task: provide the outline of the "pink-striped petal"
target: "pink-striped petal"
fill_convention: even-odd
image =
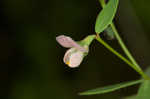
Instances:
[[[56,38],[57,42],[64,47],[69,48],[73,47],[83,52],[88,52],[88,49],[85,48],[81,46],[73,40],[71,40],[73,39],[67,36],[61,35],[57,37]]]
[[[64,47],[69,48],[74,47],[74,45],[75,41],[73,40],[71,40],[73,39],[67,36],[61,35],[57,37],[56,38],[57,42]]]

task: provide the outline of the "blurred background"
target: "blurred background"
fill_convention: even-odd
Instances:
[[[0,99],[123,99],[123,97],[131,95],[136,94],[138,86],[139,85],[127,88],[126,88],[110,93],[101,95],[87,96],[79,96],[78,93],[86,90],[107,85],[114,84],[125,81],[134,80],[140,78],[140,77],[136,72],[97,42],[98,41],[94,41],[91,46],[89,54],[82,63],[79,68],[72,69],[68,67],[64,64],[62,60],[66,49],[60,46],[55,40],[56,36],[61,35],[66,35],[70,36],[75,40],[81,40],[86,36],[94,33],[94,28],[95,20],[97,15],[101,9],[98,0],[0,0],[0,59],[1,63],[0,70]],[[150,63],[149,61],[150,57],[150,33],[150,5],[149,7],[150,1],[148,0],[120,0],[119,8],[115,19],[115,23],[121,36],[130,50],[144,70]],[[104,35],[103,38],[104,39],[121,53],[123,53],[116,40],[108,41]]]

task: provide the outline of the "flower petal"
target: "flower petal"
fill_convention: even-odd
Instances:
[[[81,63],[84,57],[84,56],[83,52],[79,51],[78,51],[75,53],[71,54],[69,64],[68,65],[72,68],[78,67]]]
[[[83,47],[76,43],[75,45],[74,43],[74,48],[75,48],[82,52],[88,52],[88,46],[85,46]]]
[[[67,50],[64,56],[63,60],[66,65],[69,61],[71,54],[77,50],[75,48],[71,48]]]
[[[64,47],[69,48],[74,47],[74,45],[75,41],[70,38],[70,37],[62,35],[59,35],[61,36],[56,37],[57,42]]]
[[[64,47],[69,48],[74,47],[79,50],[83,52],[88,52],[88,49],[85,49],[85,48],[81,46],[73,40],[71,40],[73,39],[67,36],[61,35],[57,37],[56,38],[57,42]]]
[[[84,57],[84,52],[82,52],[76,49],[76,48],[72,48],[68,50],[67,51],[65,54],[64,59],[64,63],[68,65],[69,67],[73,68],[78,67],[81,63]]]

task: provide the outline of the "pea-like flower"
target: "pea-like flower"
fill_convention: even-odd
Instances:
[[[67,50],[65,54],[63,59],[64,63],[68,65],[69,67],[73,68],[78,67],[81,63],[84,57],[88,54],[89,50],[89,46],[91,42],[92,42],[95,37],[95,35],[91,35],[82,40],[78,42],[75,41],[71,38],[67,36],[61,35],[57,37],[56,38],[57,42],[62,46],[66,48],[71,48]]]

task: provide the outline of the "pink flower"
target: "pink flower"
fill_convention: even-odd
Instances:
[[[64,63],[68,65],[69,67],[73,68],[78,67],[81,63],[85,55],[87,55],[88,51],[88,45],[86,44],[82,44],[82,46],[75,41],[71,38],[67,36],[61,35],[57,37],[56,38],[57,42],[62,46],[66,48],[71,48],[67,50],[65,54],[63,59]]]

